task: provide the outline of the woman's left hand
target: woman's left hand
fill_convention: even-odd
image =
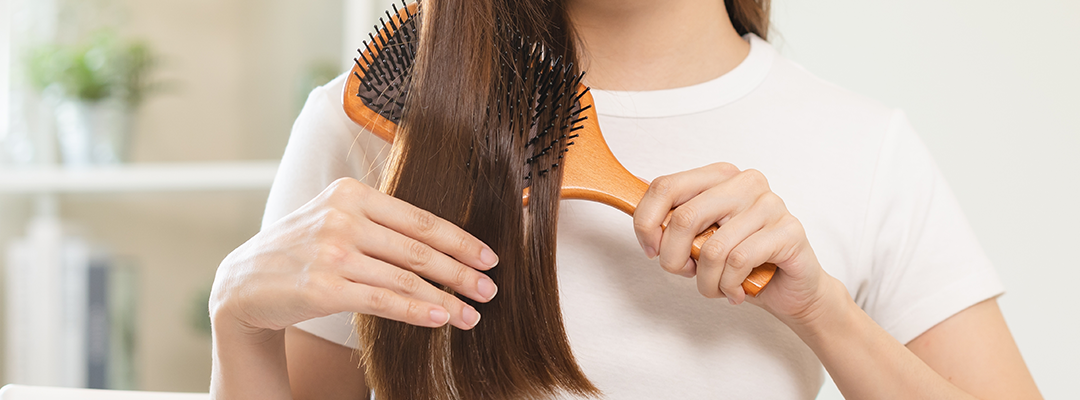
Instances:
[[[743,171],[728,163],[717,163],[703,167],[657,178],[653,181],[634,214],[634,226],[640,244],[649,258],[659,257],[660,264],[666,271],[688,277],[696,277],[698,290],[702,295],[712,298],[726,297],[733,304],[739,304],[746,300],[762,307],[788,323],[806,322],[820,312],[827,292],[837,287],[838,282],[823,271],[807,239],[802,225],[787,209],[780,197],[771,190],[765,177],[761,172],[751,169]],[[755,298],[746,296],[740,285],[754,268],[768,262],[776,264],[778,269],[772,280]],[[702,246],[699,259],[695,262],[689,255],[695,237],[715,222],[721,227]]]

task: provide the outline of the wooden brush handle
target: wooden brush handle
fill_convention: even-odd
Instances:
[[[564,184],[562,188],[562,198],[594,201],[614,207],[632,216],[637,207],[640,200],[648,189],[649,184],[627,172],[621,173],[610,171],[596,173],[606,174],[602,185],[577,185],[573,182],[569,182],[564,178]],[[766,263],[754,268],[742,284],[744,291],[751,296],[756,296],[769,282],[775,274],[777,266],[771,263]],[[713,224],[703,232],[696,236],[692,243],[691,256],[695,261],[699,259],[702,246],[719,228],[718,224]],[[528,194],[526,190],[525,198],[527,202]],[[666,220],[662,226],[666,229]]]
[[[590,107],[582,114],[586,117],[582,132],[570,148],[564,161],[565,168],[561,190],[561,199],[580,199],[598,202],[614,207],[629,215],[633,215],[640,201],[648,189],[649,184],[629,172],[616,158],[607,145],[601,133],[594,107]],[[756,296],[768,283],[775,274],[776,266],[769,262],[754,269],[742,284],[744,291],[752,296]],[[701,247],[715,232],[718,226],[714,224],[697,236],[693,242],[691,255],[696,261],[700,255]],[[587,93],[580,99],[582,107],[592,106],[592,96]]]

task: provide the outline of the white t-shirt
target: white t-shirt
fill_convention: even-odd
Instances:
[[[818,79],[794,63],[779,56],[768,43],[750,34],[751,52],[738,67],[719,78],[690,87],[646,92],[592,91],[602,132],[615,155],[630,171],[647,180],[721,161],[762,171],[794,216],[800,219],[823,269],[844,283],[857,303],[880,325],[904,344],[953,314],[1004,291],[998,277],[976,241],[958,205],[931,158],[902,113]],[[670,274],[645,257],[636,240],[630,217],[604,205],[577,200],[561,202],[558,231],[558,273],[566,330],[578,361],[588,377],[611,399],[709,398],[814,399],[823,381],[823,369],[814,354],[793,332],[768,313],[752,305],[731,306],[724,300],[707,299],[698,294],[694,280]],[[350,175],[372,185],[389,146],[351,122],[341,109],[342,76],[312,92],[293,130],[267,205],[264,227],[301,206],[337,178]],[[357,347],[349,313],[298,323],[300,328],[337,343]]]

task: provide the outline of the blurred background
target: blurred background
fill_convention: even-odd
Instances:
[[[264,200],[291,127],[308,91],[346,69],[354,51],[388,3],[382,0],[0,0],[0,250],[5,267],[0,274],[0,382],[178,391],[207,391],[211,366],[206,300],[217,264],[230,251],[258,231]],[[1032,372],[1046,398],[1076,398],[1080,392],[1072,382],[1080,372],[1080,313],[1072,284],[1080,278],[1080,230],[1080,76],[1080,3],[1066,0],[1000,1],[951,0],[890,2],[858,0],[773,1],[773,44],[784,54],[826,80],[905,110],[938,161],[1009,290],[999,302]],[[825,387],[820,398],[840,398],[834,387]]]

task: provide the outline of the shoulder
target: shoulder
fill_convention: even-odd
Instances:
[[[348,74],[342,74],[324,85],[317,87],[311,91],[305,103],[303,108],[294,125],[291,139],[297,136],[304,138],[309,134],[321,134],[329,136],[339,136],[343,133],[354,134],[361,130],[359,126],[350,120],[344,111],[342,99],[344,85]]]
[[[325,85],[315,88],[310,94],[294,124],[267,202],[263,221],[264,227],[291,212],[317,195],[333,181],[342,177],[351,177],[359,179],[370,186],[376,186],[378,173],[374,173],[384,158],[388,145],[373,135],[365,131],[345,114],[342,101],[344,85],[347,75],[343,74]]]
[[[877,100],[842,87],[817,76],[796,62],[781,55],[770,45],[761,41],[773,55],[768,75],[750,96],[771,104],[770,108],[785,114],[787,120],[814,130],[821,136],[828,138],[830,134],[843,134],[865,136],[876,136],[880,139],[896,122],[897,117],[903,118],[901,111]]]

